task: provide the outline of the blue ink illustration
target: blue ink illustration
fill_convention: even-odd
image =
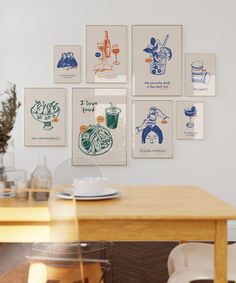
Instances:
[[[67,70],[71,69],[79,67],[78,66],[78,64],[75,58],[74,59],[74,54],[73,52],[69,52],[65,53],[65,52],[61,54],[61,57],[58,63],[57,64],[57,68],[62,68]]]
[[[52,122],[57,122],[59,121],[58,117],[60,113],[60,109],[59,105],[60,104],[55,101],[48,103],[44,102],[46,101],[35,100],[35,104],[33,106],[30,110],[31,114],[36,121],[43,123],[43,129],[46,130],[51,130],[53,129]]]
[[[136,127],[136,134],[138,134],[141,130],[142,134],[142,144],[146,144],[148,142],[152,145],[158,137],[158,140],[159,144],[162,144],[163,140],[163,135],[162,131],[158,125],[157,127],[157,118],[159,117],[163,119],[161,123],[166,124],[169,117],[164,114],[161,110],[154,106],[153,106],[149,108],[147,116],[144,120],[142,124],[140,126]]]
[[[92,156],[96,156],[104,154],[110,150],[113,144],[113,139],[111,134],[108,129],[98,124],[99,125],[91,125],[86,128],[85,131],[79,133],[79,140],[78,144],[81,151],[88,155]]]
[[[194,126],[193,117],[195,117],[197,113],[197,108],[194,106],[190,107],[192,108],[188,108],[184,109],[184,113],[188,118],[189,116],[189,121],[186,125],[187,128],[193,128]]]
[[[209,84],[211,79],[211,76],[210,71],[209,73],[205,67],[204,69],[204,63],[201,61],[195,61],[191,63],[191,67],[192,81],[195,85],[195,83],[200,83],[208,85]]]
[[[149,54],[151,56],[145,60],[146,63],[150,63],[150,70],[151,74],[156,75],[161,75],[165,74],[167,61],[172,59],[172,51],[170,48],[166,47],[166,44],[169,38],[169,35],[166,35],[163,44],[159,39],[155,39],[153,36],[150,40],[150,43],[143,51]]]

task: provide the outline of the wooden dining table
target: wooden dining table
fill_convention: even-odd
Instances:
[[[103,200],[85,200],[76,202],[80,241],[87,241],[186,241],[211,241],[215,242],[215,283],[227,283],[227,220],[232,220],[236,219],[236,208],[233,207],[198,187],[185,185],[159,185],[113,185],[121,193],[120,197]],[[46,203],[33,202],[27,206],[23,206],[19,201],[19,205],[11,206],[11,200],[0,200],[0,242],[25,242],[46,241],[49,227],[48,222],[50,217]],[[60,200],[62,207],[68,207],[70,204],[70,200]]]

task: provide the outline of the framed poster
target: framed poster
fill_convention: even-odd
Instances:
[[[185,61],[185,88],[186,96],[216,96],[215,90],[216,58],[215,54],[186,54]]]
[[[158,100],[148,101],[133,101],[133,158],[172,158],[173,153],[172,144],[172,130],[173,118],[172,101],[162,101]]]
[[[25,146],[65,146],[66,140],[66,117],[65,113],[66,109],[66,90],[63,88],[26,88],[24,92],[25,93],[24,100],[24,130]]]
[[[196,101],[179,101],[176,103],[176,107],[177,135],[177,139],[185,139],[189,140],[202,139],[204,138],[204,102]]]
[[[126,89],[109,89],[87,88],[73,88],[73,130],[72,161],[72,165],[84,165],[88,164],[87,161],[91,164],[98,165],[126,165]]]
[[[133,60],[133,95],[140,96],[178,96],[182,95],[182,25],[134,25],[132,28],[132,38]]]
[[[57,83],[80,83],[81,79],[81,55],[80,46],[78,45],[57,45],[55,46],[54,47],[54,82]]]
[[[125,83],[127,80],[127,26],[123,25],[87,25],[86,28],[86,79],[87,83]]]

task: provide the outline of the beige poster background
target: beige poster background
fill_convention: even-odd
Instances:
[[[106,89],[84,88],[73,88],[73,155],[73,165],[87,165],[89,160],[89,164],[102,165],[126,165],[126,89]],[[115,112],[117,110],[117,126],[113,124],[113,128],[107,124],[107,112],[111,107],[111,103]],[[103,142],[107,139],[107,143]],[[111,113],[111,116],[116,113]]]
[[[25,121],[24,125],[25,146],[65,146],[66,140],[66,129],[65,131],[66,123],[65,107],[66,101],[66,90],[62,88],[26,88],[24,92],[25,94],[24,98],[25,104],[24,102],[25,107],[24,111]]]
[[[147,95],[156,96],[160,95],[167,96],[175,96],[182,95],[181,91],[182,73],[182,25],[143,25],[145,26],[138,25],[134,25],[132,30],[133,36],[132,46],[133,52],[133,80],[134,86],[133,95],[142,96],[149,96]],[[165,57],[163,53],[170,55],[167,49],[162,49],[162,44],[166,41],[165,47],[169,48],[172,54],[171,58],[166,60],[165,66],[163,67],[165,71],[163,74],[152,74],[153,69],[152,66],[153,58],[152,54],[144,51],[145,48],[154,48],[151,45],[151,38],[154,38],[158,44],[158,49],[156,50],[158,54]],[[165,62],[163,58],[162,62]]]
[[[172,144],[173,135],[172,130],[173,118],[172,101],[134,101],[133,104],[133,158],[172,158],[173,153]],[[157,131],[155,131],[153,127],[154,125],[160,128],[161,132],[162,132],[163,140],[158,136]],[[145,127],[151,125],[153,130],[148,132],[147,135],[144,135]]]
[[[91,25],[87,25],[86,28],[86,81],[89,83],[125,83],[127,80],[127,26],[123,25],[97,25],[99,26]],[[99,43],[100,45],[104,44],[105,38],[105,31],[109,32],[108,33],[108,37],[110,41],[110,58],[104,58],[102,62],[102,52],[99,48]],[[114,44],[118,46],[119,53],[117,55],[117,60],[118,64],[114,63],[116,60],[115,54],[113,52],[113,48]],[[99,55],[100,53],[100,57],[95,57]]]
[[[67,45],[69,46],[63,45],[56,45],[58,46],[54,46],[54,82],[57,83],[80,83],[81,77],[81,61],[80,56],[81,52],[80,50],[80,46],[76,45]],[[73,53],[72,55],[76,61],[78,65],[78,66],[73,68],[67,67],[62,68],[62,67],[58,68],[57,66],[59,61],[64,59],[62,58],[65,57],[65,59],[64,60],[68,59],[66,57],[71,56],[71,53]]]

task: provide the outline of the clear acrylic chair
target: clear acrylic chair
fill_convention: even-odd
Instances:
[[[214,280],[214,244],[202,243],[185,243],[177,246],[173,249],[169,255],[168,260],[168,270],[169,276],[168,283],[188,283],[197,280]],[[234,244],[228,245],[228,280],[236,282],[236,243]]]

